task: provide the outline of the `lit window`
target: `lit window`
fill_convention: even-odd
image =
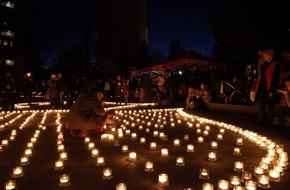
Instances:
[[[6,40],[4,40],[3,43],[4,46],[7,46],[8,45],[8,41]]]
[[[10,66],[14,66],[14,60],[5,60],[5,65]]]
[[[14,32],[8,30],[7,32],[6,30],[6,36],[10,37],[14,37]]]
[[[9,8],[14,9],[14,3],[13,3],[9,1],[2,1],[4,2],[0,2],[1,5]]]

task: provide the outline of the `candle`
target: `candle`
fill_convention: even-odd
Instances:
[[[131,139],[136,139],[137,137],[137,133],[132,133],[131,135]]]
[[[27,150],[26,148],[24,154],[27,156],[32,156],[32,149],[31,148],[27,148]]]
[[[236,144],[239,145],[243,145],[243,139],[241,138],[237,138],[236,140]]]
[[[32,137],[30,141],[33,143],[36,143],[37,142],[37,138],[33,137]]]
[[[244,170],[244,163],[240,161],[235,161],[234,166],[234,171],[240,172]]]
[[[63,160],[67,160],[68,159],[67,154],[67,152],[61,152],[60,155],[60,159]]]
[[[216,161],[217,159],[216,153],[214,152],[209,152],[208,155],[208,160],[211,161]]]
[[[280,180],[280,172],[272,169],[268,171],[270,172],[269,173],[270,181],[277,182],[281,181]]]
[[[153,137],[158,137],[159,133],[158,131],[153,131]]]
[[[213,184],[209,183],[203,183],[202,190],[214,190],[214,188]]]
[[[90,142],[90,138],[88,137],[87,136],[84,140],[85,143],[89,143]]]
[[[0,145],[0,152],[4,151],[3,150],[2,145]]]
[[[242,182],[244,182],[252,180],[252,173],[249,171],[243,171],[242,174]]]
[[[251,180],[245,182],[245,186],[246,190],[256,190],[257,189],[257,185],[256,182],[255,182]]]
[[[113,178],[112,173],[112,169],[110,168],[104,168],[103,171],[103,179],[112,179]]]
[[[209,135],[209,131],[208,130],[204,130],[203,132],[203,136],[208,136]]]
[[[207,168],[201,168],[199,174],[199,178],[202,179],[209,179],[209,169]]]
[[[130,152],[129,155],[129,161],[136,161],[137,159],[137,157],[136,152]]]
[[[88,150],[92,150],[95,146],[96,145],[92,142],[91,142],[89,143],[88,144]]]
[[[104,166],[105,164],[105,158],[100,156],[101,157],[97,157],[97,160],[96,165],[99,166]]]
[[[218,142],[214,141],[212,141],[211,144],[211,148],[214,149],[218,149]]]
[[[127,187],[125,183],[118,183],[116,186],[116,190],[127,190]]]
[[[194,152],[194,145],[190,144],[188,144],[187,147],[187,152]]]
[[[122,151],[123,153],[127,153],[129,149],[128,150],[128,145],[123,145],[122,147]]]
[[[173,144],[175,145],[173,146],[180,146],[180,140],[179,139],[175,139]]]
[[[63,144],[59,144],[58,147],[58,152],[60,152],[64,151],[64,145]]]
[[[70,176],[67,174],[64,174],[60,175],[60,177],[59,186],[63,187],[71,185],[70,184]]]
[[[23,168],[20,166],[15,167],[13,168],[13,172],[12,177],[17,178],[18,177],[22,177],[23,175]]]
[[[151,142],[150,145],[150,149],[157,149],[157,145],[156,142]]]
[[[150,172],[154,171],[154,166],[153,162],[149,161],[146,161],[145,164],[145,170],[146,172]]]
[[[260,175],[258,178],[258,186],[264,189],[269,189],[270,187],[269,176],[265,175]]]
[[[245,188],[244,187],[239,185],[240,186],[235,186],[234,185],[233,190],[245,190]]]
[[[198,128],[197,130],[196,128],[196,134],[202,134],[202,130]]]
[[[16,186],[16,181],[14,180],[9,180],[5,182],[5,190],[16,190],[17,189]]]
[[[20,165],[25,166],[23,165],[28,165],[29,163],[28,157],[26,156],[24,156],[20,158]]]
[[[92,157],[96,157],[99,156],[99,150],[94,148],[94,149],[91,150],[91,155]]]
[[[169,181],[168,176],[166,173],[161,173],[160,175],[159,173],[158,180],[158,186],[161,187],[167,187],[169,185]]]
[[[63,160],[57,160],[55,163],[55,170],[62,170],[64,167]]]
[[[239,156],[240,154],[241,156],[241,149],[239,147],[235,147],[233,150],[233,155]]]
[[[257,177],[260,175],[264,174],[264,172],[263,168],[262,168],[258,166],[257,165],[254,169],[254,176]]]
[[[218,131],[222,134],[226,133],[225,132],[225,129],[222,128]]]
[[[238,176],[230,176],[230,187],[232,187],[233,189],[233,187],[241,185],[241,178]]]
[[[9,140],[6,139],[2,140],[2,146],[8,146],[8,141]]]
[[[229,182],[226,180],[219,180],[218,183],[218,190],[229,190]]]
[[[217,140],[223,140],[223,134],[217,134]]]
[[[200,143],[204,143],[204,138],[201,136],[199,136],[197,142]]]
[[[176,160],[176,165],[179,166],[184,166],[185,165],[184,158],[185,157],[179,156],[178,156]]]
[[[162,148],[161,151],[161,156],[166,157],[169,155],[168,149],[166,148]]]
[[[146,142],[146,138],[145,137],[141,137],[140,140],[140,144],[145,144]]]
[[[184,136],[184,140],[187,140],[185,141],[189,140],[189,135],[185,134]]]

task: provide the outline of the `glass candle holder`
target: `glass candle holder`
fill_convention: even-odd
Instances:
[[[218,181],[218,190],[229,190],[230,186],[228,181],[226,180],[222,180],[224,179]]]
[[[22,156],[20,159],[20,165],[23,166],[28,165],[29,164],[29,160],[27,156]]]
[[[158,131],[153,131],[153,137],[158,137],[159,133]]]
[[[223,134],[217,134],[217,140],[221,140],[219,141],[223,140]]]
[[[137,160],[137,156],[136,152],[130,152],[129,155],[129,161],[136,161]]]
[[[131,135],[131,139],[137,139],[137,133],[132,133]]]
[[[260,187],[264,189],[269,189],[270,187],[270,180],[269,176],[265,175],[259,175],[258,178],[258,187]]]
[[[259,176],[264,174],[264,172],[263,168],[262,168],[258,166],[257,165],[254,169],[254,175],[257,179],[258,177]]]
[[[105,164],[105,158],[101,156],[99,156],[98,158],[97,156],[96,165],[99,166],[104,166]]]
[[[210,183],[203,183],[202,188],[202,190],[214,190],[214,185]]]
[[[187,147],[187,152],[194,152],[194,145],[192,144],[188,144]]]
[[[225,134],[225,130],[226,129],[222,128],[218,131],[222,134]]]
[[[184,136],[184,140],[187,141],[189,140],[189,135],[185,134]]]
[[[218,142],[214,141],[212,141],[211,144],[211,149],[218,149]]]
[[[110,168],[104,168],[103,171],[103,179],[112,179],[113,177],[112,173],[112,169]]]
[[[204,130],[203,132],[203,136],[209,136],[209,131],[208,130]]]
[[[67,174],[62,174],[61,176],[60,174],[59,185],[61,187],[65,187],[70,185],[70,176]]]
[[[197,140],[198,143],[204,143],[204,138],[201,136],[199,136]]]
[[[95,148],[91,150],[91,156],[94,157],[98,157],[99,155],[99,150]]]
[[[127,153],[129,150],[128,145],[123,145],[122,147],[122,151],[123,153]]]
[[[156,142],[151,142],[150,145],[150,149],[153,149],[151,150],[157,149],[157,146]]]
[[[64,168],[64,164],[62,160],[58,160],[56,161],[55,162],[55,170],[62,170]]]
[[[253,180],[252,179],[252,172],[248,171],[243,171],[242,174],[242,182],[245,182]]]
[[[236,141],[236,145],[243,145],[243,138],[237,138]]]
[[[140,140],[140,144],[145,144],[146,142],[146,138],[145,137],[141,137]]]
[[[257,190],[257,183],[255,181],[249,180],[250,181],[246,181],[245,184],[245,189],[248,190]]]
[[[244,187],[239,185],[240,186],[235,186],[234,185],[233,190],[245,190],[245,188]]]
[[[32,149],[31,148],[27,148],[26,150],[25,148],[24,155],[26,156],[30,156],[28,157],[32,156]]]
[[[178,156],[176,160],[176,165],[179,166],[184,166],[185,165],[184,158],[185,157],[179,156]]]
[[[167,148],[162,148],[161,151],[161,155],[162,157],[166,157],[170,154],[169,153]]]
[[[160,175],[159,173],[158,180],[158,186],[162,188],[165,187],[167,187],[169,184],[169,179],[167,174],[165,173],[161,173]]]
[[[60,159],[63,160],[67,160],[68,159],[67,152],[61,152],[60,155]]]
[[[154,171],[154,166],[153,162],[149,161],[146,161],[145,164],[145,170],[146,172],[150,172]]]
[[[209,152],[208,155],[208,160],[211,161],[216,161],[217,159],[216,153],[214,152]]]
[[[179,139],[175,139],[173,143],[174,146],[180,146],[180,140]]]
[[[201,168],[199,174],[199,178],[202,179],[209,179],[210,177],[209,173],[209,169],[207,168]]]
[[[89,143],[90,142],[90,138],[89,137],[85,137],[84,139],[84,143]]]
[[[5,190],[16,190],[17,189],[16,182],[15,180],[9,180],[5,182]]]
[[[202,134],[202,130],[199,128],[197,129],[196,130],[196,134]]]
[[[23,175],[23,167],[22,166],[18,166],[13,168],[12,177],[16,178],[24,176]]]
[[[233,150],[233,155],[238,156],[242,155],[241,154],[241,148],[237,147],[236,146]]]
[[[88,145],[88,150],[92,150],[95,146],[96,145],[92,142],[89,142]]]
[[[277,182],[281,181],[280,180],[280,172],[273,169],[272,169],[268,171],[270,172],[269,173],[270,181]]]
[[[244,163],[240,161],[235,161],[234,166],[234,171],[241,172],[244,170]]]
[[[241,178],[238,176],[230,176],[230,187],[233,188],[233,187],[241,185]]]
[[[65,151],[64,150],[64,145],[63,144],[59,144],[57,149],[58,151],[59,152]]]
[[[27,148],[33,148],[34,146],[35,145],[31,142],[28,142],[27,144]]]
[[[127,190],[127,185],[124,183],[118,183],[116,186],[116,190]]]

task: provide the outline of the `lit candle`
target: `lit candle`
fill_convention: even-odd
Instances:
[[[223,140],[223,134],[217,134],[217,140]]]
[[[246,190],[256,190],[257,189],[257,185],[255,181],[250,180],[245,182],[245,186]]]
[[[270,181],[277,182],[281,181],[280,180],[280,172],[272,169],[268,171],[270,172],[269,173]]]
[[[169,183],[168,175],[164,173],[160,173],[162,174],[159,174],[158,181],[158,186],[161,187],[166,187],[170,184]]]
[[[153,137],[157,137],[159,134],[159,132],[157,131],[153,131]]]
[[[270,187],[269,176],[265,175],[260,175],[258,178],[258,186],[264,189],[269,189]]]
[[[8,141],[9,140],[6,139],[2,140],[2,146],[8,146]]]
[[[200,143],[204,143],[204,139],[201,135],[200,138],[199,136],[197,142]]]
[[[35,145],[31,142],[30,142],[28,143],[27,144],[27,148],[33,148],[34,146]]]
[[[137,157],[136,152],[130,152],[129,155],[129,161],[136,161],[137,159]]]
[[[156,142],[151,142],[150,145],[150,149],[157,149],[157,145]]]
[[[233,189],[233,187],[241,185],[241,178],[238,176],[230,176],[230,187],[232,187]]]
[[[196,130],[196,134],[202,134],[202,130],[199,128],[197,129]]]
[[[18,177],[22,177],[23,175],[23,168],[20,166],[15,167],[13,168],[13,172],[12,177],[17,178]]]
[[[225,133],[225,129],[222,128],[219,130],[221,134],[224,134]]]
[[[234,166],[234,171],[236,171],[240,172],[244,170],[244,163],[240,161],[235,161]]]
[[[27,156],[32,156],[32,149],[31,148],[27,148],[27,150],[26,148],[24,154]]]
[[[185,134],[184,136],[184,140],[187,140],[185,141],[189,140],[189,135]]]
[[[203,183],[202,190],[214,190],[214,188],[213,184],[209,183]]]
[[[59,144],[58,147],[58,152],[60,152],[64,151],[64,145],[63,144]]]
[[[264,174],[264,172],[263,168],[262,168],[258,166],[257,165],[254,169],[254,176],[257,177],[260,175]]]
[[[208,160],[211,161],[216,161],[217,159],[216,153],[214,152],[209,152],[208,155]]]
[[[28,165],[29,163],[28,157],[26,156],[24,156],[20,158],[20,165],[25,166],[23,165]]]
[[[233,150],[233,155],[239,156],[240,154],[241,156],[241,149],[239,147],[235,147]]]
[[[199,174],[199,178],[202,179],[209,179],[209,169],[207,168],[201,168]]]
[[[137,133],[132,133],[131,135],[131,139],[136,139],[137,137]]]
[[[218,183],[218,190],[229,190],[229,182],[226,180],[219,180]]]
[[[9,180],[5,182],[5,190],[16,190],[16,181],[14,180]]]
[[[179,166],[184,166],[185,165],[184,158],[185,157],[178,156],[176,160],[176,165]]]
[[[242,182],[251,181],[252,179],[252,173],[249,171],[243,171],[242,174]]]
[[[150,172],[154,171],[154,166],[153,162],[149,161],[146,161],[145,164],[145,170],[146,172]]]
[[[94,149],[91,150],[91,155],[92,157],[96,157],[99,156],[99,150],[94,148]]]
[[[211,144],[211,148],[214,149],[218,149],[218,142],[214,141],[212,141]]]
[[[70,184],[70,176],[67,174],[64,174],[60,175],[60,177],[59,186],[63,187],[71,185]]]
[[[88,149],[91,150],[95,147],[95,144],[93,142],[89,142],[91,143],[88,143]]]
[[[243,145],[243,138],[237,138],[236,140],[236,144],[239,145]]]
[[[0,152],[4,151],[3,150],[2,145],[0,145]]]
[[[112,169],[110,168],[104,168],[103,171],[103,179],[112,179],[113,178],[112,173]]]
[[[141,137],[140,140],[140,144],[145,144],[146,142],[146,138],[145,137]]]
[[[60,155],[60,159],[63,160],[67,160],[68,159],[67,152],[61,152]]]
[[[167,148],[162,148],[161,151],[161,156],[165,157],[169,155],[169,153]]]
[[[97,160],[96,165],[99,166],[104,166],[105,164],[105,158],[100,156],[101,157],[97,157]]]
[[[245,188],[244,187],[239,185],[240,186],[235,186],[234,185],[233,190],[245,190]]]
[[[209,135],[209,131],[205,130],[203,132],[203,136],[208,136]]]
[[[122,151],[123,153],[127,153],[129,149],[128,146],[128,145],[122,145]]]
[[[37,142],[37,138],[33,137],[32,137],[30,141],[33,143],[36,143]]]
[[[125,183],[118,183],[116,186],[116,190],[127,190],[127,187]]]
[[[84,140],[85,143],[89,143],[90,142],[90,138],[88,137],[87,136]]]
[[[175,139],[174,142],[174,146],[180,146],[180,140],[179,139]]]
[[[58,160],[56,161],[55,162],[55,170],[62,170],[64,167],[63,161],[62,160]]]
[[[190,144],[188,144],[187,147],[187,152],[194,152],[194,145]]]

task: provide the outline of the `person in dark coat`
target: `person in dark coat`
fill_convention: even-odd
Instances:
[[[98,135],[102,133],[104,124],[108,123],[114,126],[115,122],[113,118],[114,114],[113,110],[106,112],[103,107],[103,103],[102,101],[104,94],[99,89],[97,91],[89,93],[85,93],[81,94],[74,104],[72,106],[67,116],[66,121],[66,128],[71,130],[71,135],[78,137],[85,137],[89,134],[94,135]]]

